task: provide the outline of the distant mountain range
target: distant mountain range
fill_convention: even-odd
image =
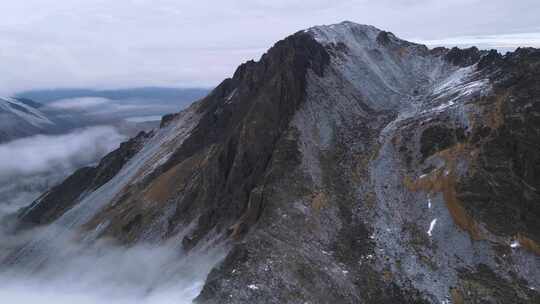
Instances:
[[[40,133],[48,133],[53,132],[59,129],[59,125],[39,109],[42,105],[34,101],[23,98],[0,98],[0,143],[6,141],[22,137]]]
[[[50,134],[61,133],[69,129],[100,124],[112,124],[123,130],[131,130],[134,124],[143,125],[145,129],[150,126],[149,121],[153,122],[152,126],[156,125],[162,115],[180,110],[192,102],[205,96],[210,90],[202,88],[167,88],[147,87],[141,88],[110,90],[96,90],[83,88],[34,90],[18,93],[13,97],[0,98],[0,143],[19,138],[39,134]]]
[[[164,101],[183,102],[190,103],[194,100],[204,97],[209,91],[209,89],[203,88],[171,88],[149,87],[141,88],[119,89],[105,90],[98,90],[82,88],[60,89],[32,90],[21,92],[15,95],[19,98],[26,98],[37,101],[41,103],[48,103],[56,100],[83,97],[100,97],[114,100],[137,99],[155,99]]]

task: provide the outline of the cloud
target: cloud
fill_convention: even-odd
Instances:
[[[167,113],[177,112],[180,108],[178,104],[161,100],[139,99],[133,98],[116,100],[100,97],[78,97],[74,98],[63,99],[47,103],[40,109],[50,117],[70,121],[74,120],[79,123],[83,122],[87,122],[91,124],[106,124],[117,123],[123,119],[127,119],[131,122],[144,122],[142,121],[132,121],[128,119],[131,117],[152,117],[152,120],[160,120],[155,117]]]
[[[119,143],[124,137],[111,127],[99,126],[74,131],[68,134],[55,136],[39,135],[16,140],[0,145],[0,182],[4,182],[8,179],[12,179],[14,176],[27,175],[32,175],[46,172],[52,169],[62,168],[63,169],[75,168],[81,165],[92,161],[98,159],[106,153],[117,147]]]
[[[440,39],[430,40],[412,39],[419,43],[425,44],[432,47],[441,46],[445,46],[450,47],[454,46],[463,47],[478,46],[479,48],[486,49],[512,50],[518,47],[531,47],[540,48],[540,32],[536,33],[524,33],[500,35],[486,35],[464,36],[452,37]]]
[[[140,123],[144,122],[159,121],[161,120],[161,116],[138,116],[134,117],[130,117],[126,119],[125,120],[129,122]]]
[[[78,98],[74,98],[58,100],[51,103],[47,104],[48,107],[59,109],[69,109],[74,110],[72,109],[78,110],[90,108],[94,108],[105,104],[110,102],[110,100],[105,98],[97,97],[82,97]]]
[[[123,304],[187,304],[198,295],[211,268],[225,256],[225,249],[210,242],[205,247],[188,254],[183,251],[180,244],[184,233],[165,241],[153,239],[151,244],[142,240],[132,247],[121,246],[105,238],[96,239],[101,230],[87,231],[81,235],[78,228],[66,227],[56,223],[16,232],[11,229],[14,218],[10,216],[19,208],[28,205],[41,193],[60,181],[80,166],[95,162],[118,145],[124,139],[114,128],[102,126],[77,130],[68,134],[55,136],[35,136],[17,140],[0,145],[0,287],[1,303],[88,304],[116,303]],[[106,227],[109,222],[103,222],[99,227]]]
[[[181,251],[179,238],[157,244],[141,243],[128,247],[120,246],[106,240],[80,240],[73,231],[67,231],[62,227],[51,225],[16,234],[0,230],[1,241],[0,246],[0,299],[6,303],[32,304],[37,302],[47,304],[100,304],[104,303],[137,304],[188,304],[198,295],[211,268],[225,256],[225,247],[216,246],[200,249],[188,254]]]
[[[249,59],[258,59],[263,52],[275,42],[296,31],[313,25],[334,23],[346,20],[375,25],[405,38],[415,37],[424,40],[433,40],[447,37],[540,32],[538,21],[540,1],[534,0],[507,1],[503,0],[484,1],[476,0],[384,0],[380,1],[360,0],[268,1],[256,0],[215,1],[159,0],[122,0],[114,1],[92,0],[26,0],[26,1],[0,1],[0,10],[4,13],[0,22],[0,60],[5,72],[0,75],[2,90],[5,94],[26,89],[52,87],[87,87],[106,88],[144,86],[212,86],[231,75],[240,63]]]
[[[42,193],[60,182],[80,167],[96,163],[103,156],[117,147],[126,138],[111,127],[100,126],[76,130],[68,134],[52,136],[39,135],[16,140],[0,145],[0,218],[4,215],[15,212],[20,208],[28,205]]]

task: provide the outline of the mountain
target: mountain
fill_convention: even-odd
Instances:
[[[29,99],[23,98],[0,98],[0,143],[17,138],[42,133],[46,133],[57,128],[56,123],[40,110],[41,104],[35,102]]]
[[[38,227],[52,223],[81,228],[86,238],[111,239],[130,246],[142,242],[162,242],[179,236],[185,252],[203,250],[212,244],[225,244],[229,253],[209,274],[196,303],[538,303],[540,283],[540,90],[540,49],[522,48],[503,56],[493,50],[431,48],[405,41],[375,27],[346,22],[303,30],[276,43],[258,62],[245,62],[206,97],[181,112],[163,117],[160,129],[137,136],[104,158],[96,167],[83,168],[18,213],[21,227]],[[31,256],[32,250],[18,256]]]
[[[170,88],[146,87],[144,88],[118,89],[112,90],[97,90],[80,88],[64,89],[33,90],[22,92],[15,95],[19,98],[27,98],[38,101],[42,103],[49,103],[58,100],[65,99],[69,99],[81,97],[99,97],[114,100],[139,99],[167,101],[177,104],[180,102],[188,103],[205,96],[209,90],[204,88]]]

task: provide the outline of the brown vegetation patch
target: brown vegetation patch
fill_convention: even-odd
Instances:
[[[431,193],[442,193],[444,199],[448,209],[456,225],[468,233],[475,240],[482,239],[479,226],[476,222],[467,212],[457,197],[456,186],[457,182],[456,167],[458,157],[470,155],[467,148],[466,144],[460,143],[452,147],[435,154],[445,160],[446,165],[413,182],[410,177],[406,176],[404,180],[404,184],[410,191],[425,191]]]
[[[328,202],[328,200],[327,195],[323,192],[318,192],[314,194],[311,204],[312,208],[318,212],[320,212],[323,208],[327,206]]]
[[[521,246],[526,249],[540,256],[540,244],[539,244],[535,241],[527,237],[520,233],[518,233],[517,238],[518,241]]]
[[[156,178],[147,188],[144,194],[144,198],[146,201],[162,203],[167,201],[179,191],[181,191],[189,181],[193,173],[197,172],[203,160],[204,153],[200,153],[193,156],[176,165]]]
[[[468,114],[472,129],[476,129],[480,130],[486,127],[493,130],[497,129],[504,124],[504,105],[509,96],[509,93],[501,93],[495,96],[491,96],[482,98],[475,104],[477,111],[473,111]]]
[[[503,108],[504,102],[507,97],[507,94],[503,94],[496,97],[495,98],[494,104],[489,108],[486,116],[485,123],[488,126],[492,129],[496,129],[503,125],[504,123],[504,119]]]
[[[369,178],[369,166],[372,161],[378,158],[379,153],[381,147],[379,143],[375,142],[370,145],[372,148],[364,153],[354,154],[354,170],[352,170],[352,179],[355,183],[359,184],[368,180]]]
[[[457,288],[450,288],[450,294],[452,299],[452,303],[455,304],[464,304],[465,302],[464,296],[462,291]]]

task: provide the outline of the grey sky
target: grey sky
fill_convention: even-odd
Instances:
[[[373,25],[393,32],[403,38],[440,44],[458,44],[462,36],[468,42],[491,37],[489,46],[540,45],[540,0],[357,0],[312,0],[308,1],[288,0],[231,0],[227,1],[189,0],[5,0],[0,2],[0,62],[2,69],[0,76],[0,94],[9,94],[19,90],[52,87],[84,87],[107,88],[143,86],[212,86],[231,74],[239,63],[249,59],[258,59],[262,53],[276,41],[296,31],[313,25],[334,23],[346,20]]]

